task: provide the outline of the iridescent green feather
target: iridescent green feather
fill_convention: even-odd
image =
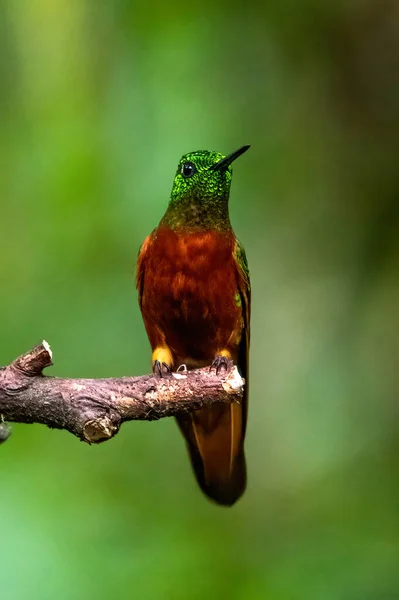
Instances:
[[[248,292],[250,291],[250,276],[249,271],[248,264],[245,251],[240,241],[236,237],[236,243],[234,251],[234,257],[239,267],[241,273],[245,282]]]
[[[161,223],[173,229],[181,228],[187,231],[197,231],[204,230],[227,231],[231,230],[228,208],[229,195],[232,176],[232,169],[231,165],[220,171],[211,168],[225,157],[220,153],[212,151],[196,151],[184,155],[179,161],[173,184],[169,205]],[[185,177],[183,173],[183,166],[188,163],[192,164],[195,170],[193,176]]]

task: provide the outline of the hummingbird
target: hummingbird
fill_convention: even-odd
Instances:
[[[244,248],[235,235],[230,221],[228,204],[232,177],[232,163],[251,147],[247,145],[226,156],[216,151],[197,151],[186,154],[179,161],[167,209],[159,224],[144,241],[138,255],[136,278],[140,308],[152,351],[153,372],[161,377],[184,364],[190,369],[209,366],[219,372],[228,368],[228,361],[233,360],[246,383],[242,404],[217,405],[194,411],[177,417],[178,425],[185,439],[195,475],[202,490],[210,499],[222,505],[231,506],[240,498],[246,488],[246,466],[244,454],[244,441],[247,418],[248,386],[248,362],[250,335],[250,277]]]

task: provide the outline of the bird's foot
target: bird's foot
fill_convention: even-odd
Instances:
[[[214,367],[216,371],[217,376],[218,375],[219,375],[223,367],[227,373],[229,366],[229,361],[227,357],[222,355],[216,355],[213,361],[210,366],[209,370],[211,371]]]
[[[162,377],[171,375],[172,372],[170,367],[169,366],[166,362],[160,362],[159,360],[155,360],[153,363],[153,372],[155,376],[162,378]]]

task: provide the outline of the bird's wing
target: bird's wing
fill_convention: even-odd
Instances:
[[[239,293],[241,302],[243,319],[243,334],[239,345],[238,362],[238,367],[241,375],[245,380],[246,383],[243,401],[243,418],[242,427],[243,433],[245,433],[248,405],[248,384],[249,374],[248,370],[249,356],[250,332],[251,291],[249,271],[248,265],[244,248],[237,238],[233,251],[233,255],[237,268],[238,294]]]
[[[150,235],[146,237],[139,250],[136,269],[136,286],[138,291],[139,303],[141,309],[142,303],[144,285],[145,271],[146,258],[149,247],[151,243],[152,235],[151,233]]]

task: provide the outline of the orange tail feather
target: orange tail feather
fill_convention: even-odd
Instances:
[[[246,469],[243,445],[245,423],[243,419],[243,407],[237,403],[229,406],[215,406],[197,411],[190,415],[183,415],[177,418],[179,426],[186,440],[193,468],[200,487],[208,497],[220,504],[229,506],[235,503],[244,492],[246,485]]]

